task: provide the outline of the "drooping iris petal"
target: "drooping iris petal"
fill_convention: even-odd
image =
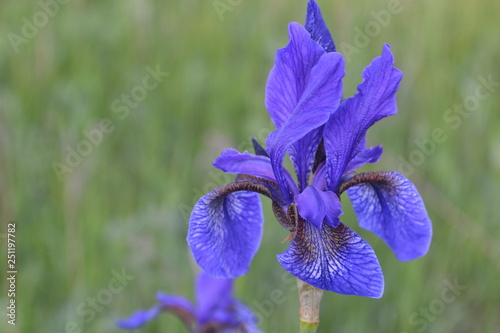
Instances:
[[[398,259],[405,261],[417,258],[426,254],[430,245],[432,234],[432,226],[422,199],[414,185],[402,175],[394,171],[384,173],[384,181],[365,183],[354,186],[347,190],[360,225],[362,227],[375,233],[380,237],[391,247]]]
[[[367,163],[375,163],[379,161],[382,154],[383,153],[383,149],[381,145],[369,148],[366,148],[356,155],[348,164],[345,169],[344,174],[354,171],[363,165]]]
[[[384,286],[383,275],[377,258],[371,246],[356,233],[342,223],[335,229],[324,223],[321,230],[315,228],[312,224],[300,219],[297,231],[287,251],[277,256],[279,262],[288,272],[314,287],[342,294],[364,296],[378,298],[382,297]]]
[[[234,321],[234,323],[243,327],[244,327],[243,332],[248,333],[262,333],[257,327],[257,318],[251,310],[245,305],[239,301],[235,300],[232,305]],[[236,332],[242,332],[241,331]]]
[[[234,149],[225,149],[222,153],[214,162],[213,165],[217,168],[228,173],[243,174],[247,174],[262,178],[276,182],[270,159],[264,156],[259,156],[253,155],[247,152],[241,153]]]
[[[169,310],[176,313],[181,312],[193,317],[195,317],[196,311],[191,301],[181,296],[171,295],[159,292],[155,295],[157,300],[161,305],[163,309]]]
[[[232,279],[216,278],[211,276],[203,272],[199,274],[196,285],[196,290],[198,314],[198,320],[202,325],[209,320],[213,320],[214,311],[218,308],[225,310],[224,312],[228,312],[226,308],[230,305],[233,286]]]
[[[348,165],[355,157],[359,153],[358,148],[365,138],[367,129],[377,121],[384,117],[395,114],[397,109],[395,96],[403,73],[393,66],[394,60],[388,44],[383,47],[382,56],[375,58],[372,62],[363,72],[363,81],[358,87],[358,93],[344,101],[330,118],[325,126],[324,135],[328,174],[327,180],[328,188],[335,191]]]
[[[342,213],[341,204],[339,199],[336,194],[330,191],[322,191],[313,186],[308,186],[301,194],[296,195],[294,199],[300,215],[309,222],[313,224],[316,228],[321,229],[324,220],[333,227],[337,227],[340,222],[338,218]]]
[[[146,310],[140,310],[134,313],[126,319],[122,319],[116,320],[116,325],[121,328],[126,329],[135,329],[143,325],[147,322],[157,317],[161,311],[161,306],[158,305]]]
[[[330,33],[323,19],[320,8],[314,0],[310,0],[308,4],[305,26],[306,30],[310,33],[312,39],[322,46],[327,52],[335,52],[336,48],[334,42]]]
[[[309,34],[303,27],[296,23],[290,23],[290,42],[286,48],[278,51],[275,66],[271,71],[266,90],[266,105],[273,120],[277,126],[277,130],[270,134],[267,140],[267,149],[277,181],[287,200],[291,201],[292,194],[285,180],[282,163],[287,149],[307,134],[323,125],[328,119],[331,113],[335,111],[341,98],[342,84],[341,78],[344,74],[344,59],[339,53],[327,53],[316,43],[311,39]],[[314,161],[314,152],[309,151],[303,152],[290,151],[298,156],[291,160],[306,164],[306,166],[294,166],[299,172],[298,179],[304,178],[303,172],[311,168]],[[300,146],[306,149],[318,144],[306,142]],[[312,162],[301,157],[310,153]],[[318,135],[314,137],[319,141]]]
[[[213,190],[199,200],[196,204],[191,215],[187,240],[195,259],[200,267],[209,274],[216,277],[233,278],[247,273],[250,263],[258,248],[261,240],[263,219],[260,199],[257,193],[244,191],[225,193],[222,187]]]

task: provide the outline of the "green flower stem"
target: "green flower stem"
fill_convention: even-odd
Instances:
[[[308,323],[301,321],[300,322],[300,333],[316,333],[319,325],[319,323]]]
[[[300,307],[300,333],[315,333],[319,325],[320,304],[323,293],[323,290],[314,287],[298,279],[297,279]]]

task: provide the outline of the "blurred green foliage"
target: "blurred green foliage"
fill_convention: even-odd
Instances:
[[[130,1],[67,1],[48,8],[54,15],[43,14],[42,1],[1,1],[0,6],[0,192],[3,254],[7,222],[17,221],[17,326],[7,325],[5,314],[1,320],[2,332],[119,332],[113,320],[153,304],[156,290],[193,297],[194,265],[185,241],[189,208],[207,190],[228,180],[228,176],[213,170],[211,163],[225,147],[249,148],[249,136],[263,137],[273,129],[263,104],[265,83],[277,48],[286,46],[288,21],[304,21],[306,1],[220,1],[232,9],[218,14],[213,1]],[[359,47],[347,58],[346,97],[354,92],[362,70],[379,53],[384,42],[390,43],[398,66],[405,74],[398,96],[399,114],[377,124],[370,132],[369,145],[383,144],[386,151],[380,163],[367,169],[401,169],[401,158],[414,161],[408,175],[421,191],[434,224],[434,240],[427,256],[412,262],[398,262],[382,241],[359,227],[346,199],[344,220],[374,246],[385,274],[386,292],[381,300],[324,293],[320,332],[500,332],[499,302],[500,232],[498,226],[500,187],[500,103],[498,86],[470,112],[457,113],[449,109],[473,100],[479,77],[500,81],[498,30],[499,2],[381,0],[319,1],[337,45]],[[298,304],[294,283],[273,257],[288,247],[280,242],[288,235],[273,218],[268,199],[263,199],[266,217],[265,234],[249,274],[237,280],[236,295],[261,314],[261,329],[268,333],[296,332]],[[113,128],[75,167],[58,178],[53,163],[64,163],[69,151],[86,139],[84,131],[89,131],[106,118]],[[149,68],[170,73],[155,89],[147,90],[144,99],[126,111],[115,112],[118,105],[123,106],[122,94],[138,93]],[[168,313],[139,332],[184,332],[179,320]],[[119,292],[108,293],[114,270],[134,276]],[[467,287],[452,301],[443,303],[442,292],[455,280]],[[2,309],[6,304],[5,257],[2,253]],[[416,143],[432,139],[434,130],[441,129],[440,142],[428,141],[426,147]],[[357,30],[374,29],[364,46]],[[396,9],[392,15],[380,18],[380,11]],[[272,292],[283,295],[275,302],[270,296]],[[420,311],[431,306],[428,316]],[[38,24],[30,32],[28,23]]]

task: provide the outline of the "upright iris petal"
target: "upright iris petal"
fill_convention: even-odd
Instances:
[[[322,46],[326,52],[335,52],[336,50],[334,42],[332,37],[324,21],[319,7],[315,1],[309,1],[307,9],[305,27],[310,34],[312,39]]]
[[[276,57],[275,65],[271,71],[266,88],[266,106],[277,129],[267,139],[267,151],[271,159],[272,166],[278,182],[287,200],[291,202],[292,194],[285,179],[282,163],[287,149],[305,136],[325,123],[328,119],[331,113],[335,111],[341,98],[342,84],[341,79],[344,74],[344,61],[341,55],[337,53],[326,53],[323,48],[312,40],[309,33],[297,23],[291,23],[289,27],[290,42],[285,48],[278,51]],[[308,141],[300,143],[290,151],[299,179],[299,185],[303,189],[314,160],[314,152],[322,137],[316,133],[308,136]]]
[[[202,272],[198,277],[196,284],[197,308],[197,316],[200,323],[203,324],[211,320],[212,315],[217,308],[225,308],[231,304],[233,284],[232,279],[226,279],[214,278]]]
[[[327,156],[328,182],[328,189],[336,190],[342,177],[345,173],[347,166],[359,152],[360,143],[364,142],[366,133],[369,127],[382,118],[397,113],[396,98],[396,92],[402,77],[402,72],[393,67],[394,61],[389,45],[385,45],[381,56],[374,59],[370,65],[363,72],[364,81],[358,87],[358,93],[341,104],[337,112],[332,115],[325,127],[325,148]]]

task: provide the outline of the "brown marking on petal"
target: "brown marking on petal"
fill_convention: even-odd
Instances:
[[[392,179],[390,172],[380,171],[370,172],[357,174],[342,183],[339,188],[339,196],[345,191],[351,187],[358,185],[362,183],[369,183],[373,182],[382,183],[390,183]]]
[[[234,181],[218,188],[213,191],[217,191],[217,194],[221,196],[226,195],[233,192],[240,191],[250,191],[258,193],[266,196],[271,198],[271,194],[269,190],[262,184],[257,183],[250,179],[257,179],[260,181],[269,182],[269,181],[255,177],[247,175],[238,175]]]
[[[290,219],[283,209],[277,202],[273,201],[272,204],[273,213],[280,224],[285,228],[290,231],[292,231],[295,229],[295,225]]]
[[[194,332],[196,328],[197,324],[197,320],[194,316],[194,314],[188,311],[184,308],[179,306],[173,306],[169,305],[171,306],[163,306],[162,309],[173,313],[178,316],[188,329],[190,332]]]
[[[288,217],[295,227],[296,228],[298,222],[299,216],[299,215],[296,204],[295,203],[291,203],[288,207]]]

